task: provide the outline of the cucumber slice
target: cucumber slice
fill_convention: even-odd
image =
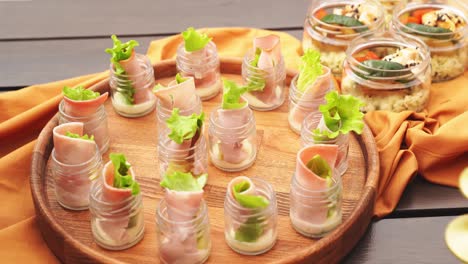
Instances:
[[[421,24],[411,23],[407,23],[406,26],[411,29],[413,30],[407,33],[414,33],[416,34],[425,36],[431,38],[444,40],[442,39],[451,39],[453,36],[453,34],[445,34],[446,33],[451,33],[452,31],[448,29],[439,27],[434,27]],[[419,34],[417,33],[427,33],[434,34],[436,35]],[[441,36],[437,34],[444,34],[444,35]]]
[[[351,17],[333,14],[328,14],[322,18],[321,21],[326,23],[329,24],[337,24],[342,26],[351,27],[357,27],[364,26],[364,24],[360,22],[360,21],[356,19]],[[367,31],[368,30],[367,26],[366,28],[360,29],[356,29],[356,31],[361,32]]]

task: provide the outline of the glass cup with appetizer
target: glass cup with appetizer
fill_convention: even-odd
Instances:
[[[207,35],[196,31],[193,27],[189,27],[186,31],[182,32],[182,35],[184,42],[178,46],[176,59],[177,71],[184,77],[193,77],[195,82],[196,90],[197,95],[203,100],[208,100],[216,96],[222,88],[222,82],[220,72],[220,61],[217,52],[216,46]]]
[[[134,48],[140,44],[136,40],[131,40],[123,44],[114,34],[112,37],[114,44],[113,48],[105,49],[111,55],[110,74],[110,81],[112,104],[116,112],[120,115],[127,117],[138,117],[143,116],[151,112],[155,108],[156,99],[152,91],[154,84],[154,71],[149,59],[146,55],[135,53]]]
[[[377,32],[384,29],[385,21],[384,10],[382,6],[379,2],[372,0],[360,0],[351,2],[342,0],[313,0],[310,5],[307,14],[304,26],[303,39],[302,46],[304,51],[311,49],[319,50],[321,54],[321,62],[330,69],[333,75],[339,79],[341,77],[343,61],[345,60],[346,56],[345,52],[347,47],[354,38],[363,34]]]
[[[344,65],[341,84],[341,93],[355,96],[365,103],[361,110],[365,112],[377,110],[385,110],[399,112],[407,110],[416,111],[422,111],[428,101],[431,82],[431,75],[430,54],[427,46],[420,40],[410,36],[397,33],[385,32],[385,33],[361,36],[353,41],[347,50],[347,57]]]
[[[221,107],[215,109],[210,115],[209,138],[209,152],[212,163],[218,168],[225,171],[238,171],[243,170],[251,166],[255,161],[257,151],[256,130],[255,118],[252,111],[248,106],[248,104],[241,99],[241,95],[247,91],[247,87],[243,86],[238,86],[235,82],[228,80],[224,80],[224,86],[222,103]]]
[[[391,29],[400,33],[414,36],[420,39],[426,43],[430,51],[432,70],[432,82],[440,82],[450,80],[462,75],[468,67],[468,6],[461,1],[452,1],[442,4],[438,1],[416,0],[408,0],[401,3],[394,12]]]

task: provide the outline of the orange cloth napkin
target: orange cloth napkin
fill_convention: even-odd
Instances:
[[[399,113],[375,112],[366,115],[366,119],[376,138],[381,162],[381,178],[379,186],[379,194],[375,210],[376,216],[384,216],[394,209],[405,187],[415,172],[419,170],[425,178],[433,182],[453,186],[457,184],[457,176],[463,167],[468,166],[468,158],[466,152],[468,148],[468,116],[466,112],[468,74],[447,83],[432,85],[432,94],[427,113],[414,114],[409,112]],[[0,241],[4,241],[0,248],[0,259],[5,263],[21,263],[29,261],[48,263],[56,263],[56,259],[42,239],[34,218],[34,210],[29,189],[29,178],[31,155],[35,141],[41,129],[57,111],[57,106],[61,98],[60,91],[64,85],[72,86],[81,85],[88,87],[106,78],[108,72],[104,72],[46,84],[36,85],[14,92],[0,93],[0,175]],[[255,29],[235,28],[203,29],[212,37],[218,48],[219,56],[231,56],[242,57],[251,46],[253,37],[273,33],[281,36],[282,50],[288,68],[297,68],[301,51],[300,41],[285,33]],[[148,55],[153,63],[164,59],[173,58],[181,39],[179,35],[152,42],[148,50]],[[401,148],[402,143],[406,144],[407,149]]]

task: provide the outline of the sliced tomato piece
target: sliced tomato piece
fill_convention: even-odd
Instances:
[[[322,9],[321,9],[317,11],[314,16],[318,19],[320,20],[328,14],[326,10]]]
[[[422,16],[425,14],[436,10],[437,9],[430,8],[426,8],[424,9],[418,9],[412,12],[412,17],[414,17],[419,20],[417,21],[422,21]],[[421,24],[421,22],[418,23]]]

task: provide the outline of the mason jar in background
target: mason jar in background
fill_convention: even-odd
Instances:
[[[360,26],[348,27],[335,24],[326,24],[316,17],[317,12],[324,10],[333,15],[333,9],[338,8],[343,9],[347,5],[351,4],[349,1],[339,0],[312,0],[308,10],[304,26],[302,46],[304,51],[310,48],[320,51],[322,64],[330,68],[331,72],[337,79],[341,79],[342,68],[343,62],[346,57],[345,51],[352,40],[358,36],[365,34],[381,31],[385,28],[385,22],[384,9],[380,3],[373,0],[363,0],[353,1],[352,4],[357,5],[358,4],[365,5],[370,9],[369,13],[373,14],[376,18],[369,26],[365,25]]]
[[[258,255],[266,252],[272,248],[275,244],[277,239],[277,206],[276,195],[271,185],[266,181],[256,178],[251,178],[256,190],[256,195],[260,195],[264,197],[269,201],[269,205],[265,208],[252,209],[241,207],[230,192],[227,192],[224,204],[225,227],[224,229],[226,242],[233,250],[241,254],[248,255]],[[239,232],[261,234],[255,238],[249,236],[239,235]]]
[[[324,236],[333,230],[342,223],[342,211],[341,207],[342,199],[342,187],[341,176],[335,172],[330,185],[326,188],[322,190],[310,190],[300,185],[296,178],[296,175],[293,175],[291,183],[290,198],[290,218],[293,228],[299,233],[307,237],[319,238]]]
[[[132,195],[126,199],[116,202],[103,201],[102,196],[102,180],[95,180],[92,185],[90,195],[91,228],[94,240],[100,246],[106,249],[113,250],[121,250],[129,248],[138,243],[144,237],[144,213],[141,193],[136,195]]]
[[[105,109],[103,105],[100,106],[94,114],[88,116],[82,117],[75,117],[65,113],[64,108],[64,102],[62,101],[59,105],[59,124],[69,123],[70,122],[83,122],[84,126],[83,134],[86,134],[94,136],[94,140],[98,146],[101,154],[105,153],[108,150],[110,141],[108,129],[107,115]]]
[[[67,164],[60,162],[56,158],[55,149],[53,149],[51,154],[52,162],[52,174],[54,181],[56,198],[60,205],[71,210],[84,210],[88,209],[89,203],[89,197],[92,180],[98,178],[102,167],[101,155],[96,145],[95,155],[89,160],[79,164]]]
[[[248,102],[250,108],[260,111],[267,111],[275,109],[281,106],[285,99],[285,85],[286,71],[283,56],[278,63],[269,69],[261,69],[251,64],[254,59],[255,53],[252,49],[244,56],[242,67],[242,78],[245,85],[264,85],[262,91],[253,91],[242,94],[242,98]]]
[[[170,219],[168,215],[168,210],[166,200],[162,199],[159,204],[156,214],[156,221],[159,250],[160,259],[162,263],[199,264],[204,263],[208,258],[210,254],[211,248],[210,227],[206,202],[202,201],[199,211],[193,220],[185,221],[175,221]]]
[[[220,71],[220,62],[215,44],[211,40],[201,51],[189,52],[185,51],[184,43],[178,46],[176,60],[177,70],[183,77],[190,76],[194,78],[197,95],[203,100],[208,100],[216,96],[222,88],[222,83]]]
[[[251,166],[255,162],[257,151],[256,126],[255,119],[252,111],[247,107],[243,109],[225,110],[218,108],[212,111],[210,117],[210,121],[208,137],[208,142],[210,159],[214,166],[224,171],[238,171],[243,170]],[[226,114],[233,111],[238,112],[240,115],[242,110],[247,112],[246,122],[241,125],[232,125],[242,116],[229,116]],[[220,115],[226,115],[223,119],[228,119],[229,125],[230,126],[221,124],[220,119]]]
[[[140,117],[149,113],[154,109],[156,102],[156,98],[153,93],[152,90],[155,84],[154,71],[149,59],[149,58],[141,54],[135,54],[136,58],[139,62],[141,66],[141,71],[137,74],[133,75],[121,74],[117,74],[112,62],[110,66],[110,81],[112,104],[117,113],[125,117]],[[129,98],[133,98],[133,102],[129,102]]]
[[[430,61],[432,68],[432,82],[441,82],[453,79],[463,74],[468,66],[468,6],[461,1],[450,1],[450,4],[440,4],[440,1],[405,0],[395,9],[392,21],[391,29],[396,32],[421,39],[429,48],[431,60]],[[425,32],[420,30],[408,27],[406,20],[411,12],[425,9],[432,9],[437,10],[444,9],[456,15],[463,20],[465,24],[463,27],[452,32],[444,33]]]
[[[336,161],[335,168],[338,172],[339,175],[343,175],[346,171],[348,167],[348,161],[349,139],[349,134],[339,134],[336,138],[332,139],[324,140],[325,139],[318,140],[314,138],[313,130],[315,130],[318,126],[323,115],[319,112],[314,112],[307,116],[304,120],[301,132],[301,146],[303,147],[311,145],[322,144],[332,144],[338,146],[338,157]]]
[[[326,103],[325,96],[328,92],[334,89],[333,77],[329,68],[324,66],[324,73],[315,80],[314,84],[311,84],[309,88],[304,92],[299,90],[296,85],[299,74],[292,79],[289,92],[289,108],[288,119],[290,127],[295,133],[300,134],[303,121],[308,114],[315,112],[317,112],[320,105]]]

